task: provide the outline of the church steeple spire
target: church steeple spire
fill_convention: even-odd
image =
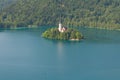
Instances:
[[[61,22],[59,22],[59,27],[58,29],[61,33],[62,27],[62,26]]]

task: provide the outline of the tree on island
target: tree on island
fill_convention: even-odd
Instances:
[[[50,39],[63,40],[80,40],[84,37],[82,35],[78,30],[70,28],[68,29],[64,32],[59,32],[58,28],[53,28],[46,30],[42,35],[42,37]]]
[[[81,33],[77,30],[76,29],[68,28],[62,26],[61,22],[60,21],[59,26],[58,28],[52,28],[45,31],[42,35],[44,38],[52,39],[63,40],[81,40],[83,37]]]

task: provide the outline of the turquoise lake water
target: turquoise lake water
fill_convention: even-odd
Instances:
[[[33,29],[13,30],[1,30],[0,33],[0,80],[120,80],[120,32],[118,31],[112,31],[102,30],[92,29],[82,28],[80,29],[83,34],[85,38],[85,39],[79,42],[61,41],[48,40],[41,37],[41,33],[46,29],[41,28],[39,29]]]

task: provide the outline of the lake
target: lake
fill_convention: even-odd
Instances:
[[[80,28],[80,30],[83,34],[85,38],[85,39],[79,42],[63,41],[51,40],[45,39],[41,37],[41,33],[45,30],[46,30],[46,28],[42,27],[38,29],[28,29],[8,30],[1,30],[0,33],[0,80],[120,80],[120,32],[118,31],[114,31],[102,30],[94,29]]]

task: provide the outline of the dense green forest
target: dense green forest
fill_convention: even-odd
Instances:
[[[8,7],[16,1],[18,0],[0,0],[0,11],[1,11],[6,7]]]
[[[4,9],[0,12],[0,27],[5,27],[3,28],[12,27],[24,27],[29,26],[29,27],[33,26],[50,25],[57,25],[60,19],[60,15],[61,15],[62,23],[66,26],[77,26],[94,27],[98,28],[115,29],[120,29],[120,0],[62,0],[62,3],[61,0],[17,0],[17,2]]]
[[[83,36],[82,35],[78,30],[69,28],[70,29],[68,29],[64,32],[63,33],[59,32],[57,28],[53,28],[46,30],[42,35],[42,37],[50,39],[61,40],[79,40],[83,39]]]

